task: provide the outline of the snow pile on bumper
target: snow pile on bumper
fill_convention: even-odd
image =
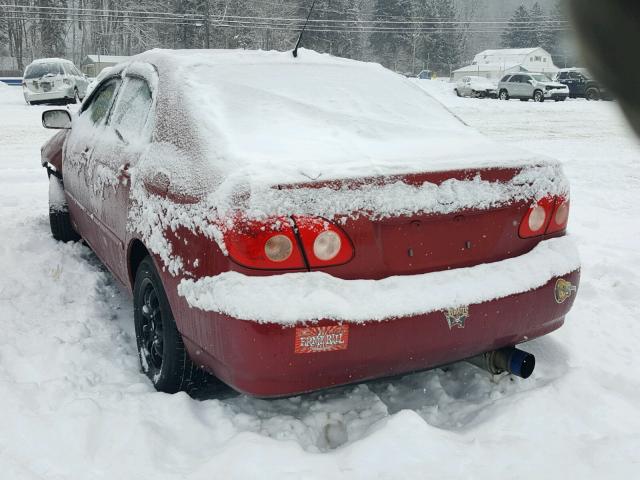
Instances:
[[[580,268],[578,252],[571,237],[562,237],[541,242],[530,253],[502,261],[465,268],[417,275],[391,277],[380,280],[343,280],[321,272],[293,273],[263,277],[246,276],[236,272],[226,272],[214,277],[208,277],[197,280],[183,280],[178,287],[179,294],[185,298],[191,307],[222,313],[240,319],[288,325],[326,319],[357,323],[424,314],[442,309],[485,302],[532,290],[543,286],[551,279],[568,274]]]

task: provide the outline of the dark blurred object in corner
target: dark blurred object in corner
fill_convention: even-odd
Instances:
[[[640,0],[569,0],[572,15],[579,37],[582,55],[592,73],[606,86],[619,101],[628,118],[638,135],[640,135],[640,62],[638,58],[637,49],[640,44]]]

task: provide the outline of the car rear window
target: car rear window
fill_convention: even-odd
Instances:
[[[507,75],[502,78],[501,82],[508,82],[510,80],[511,76],[512,75]]]
[[[26,79],[31,79],[40,78],[48,74],[62,74],[62,69],[60,64],[51,62],[52,63],[41,63],[33,64],[27,67],[24,77]]]

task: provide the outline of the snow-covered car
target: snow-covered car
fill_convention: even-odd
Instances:
[[[478,98],[497,97],[497,83],[494,82],[486,78],[477,76],[465,76],[458,81],[454,90],[457,96],[462,97],[471,97]]]
[[[71,61],[57,58],[47,58],[36,60],[27,66],[24,73],[22,84],[25,101],[30,104],[62,102],[67,103],[77,103],[85,97],[87,88],[89,82]]]
[[[153,50],[113,69],[73,117],[64,109],[43,112],[43,126],[63,129],[42,148],[42,164],[50,175],[50,229],[57,240],[83,239],[133,297],[135,331],[142,369],[158,390],[169,392],[191,388],[205,370],[241,392],[263,397],[288,395],[429,368],[469,358],[492,372],[507,371],[526,378],[533,370],[534,358],[514,346],[558,329],[573,304],[581,269],[572,238],[565,236],[569,212],[569,185],[558,162],[496,144],[462,123],[423,90],[379,65],[332,57],[301,49],[296,59],[289,53],[244,51]]]
[[[498,95],[500,100],[508,100],[512,98],[519,99],[524,102],[532,99],[536,102],[544,102],[546,98],[557,101],[565,101],[569,94],[569,88],[561,83],[550,80],[546,75],[542,74],[519,73],[517,74],[510,74],[503,77],[498,84]]]

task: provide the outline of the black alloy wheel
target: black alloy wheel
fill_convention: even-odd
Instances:
[[[160,278],[151,258],[147,256],[140,264],[136,274],[133,293],[136,340],[140,363],[143,372],[151,381],[157,390],[168,393],[183,391],[194,393],[211,376],[193,363],[187,352],[181,335],[178,330]]]
[[[537,89],[534,93],[533,97],[534,101],[540,103],[544,102],[544,95],[542,91],[538,90]]]
[[[143,365],[146,365],[148,375],[154,376],[160,373],[162,367],[163,353],[163,343],[164,339],[162,318],[157,291],[149,278],[145,278],[141,286],[142,292],[142,305],[141,309],[142,325],[140,336],[140,354],[144,356]]]
[[[509,95],[507,91],[508,90],[501,90],[499,94],[499,99],[504,101],[509,100]]]

